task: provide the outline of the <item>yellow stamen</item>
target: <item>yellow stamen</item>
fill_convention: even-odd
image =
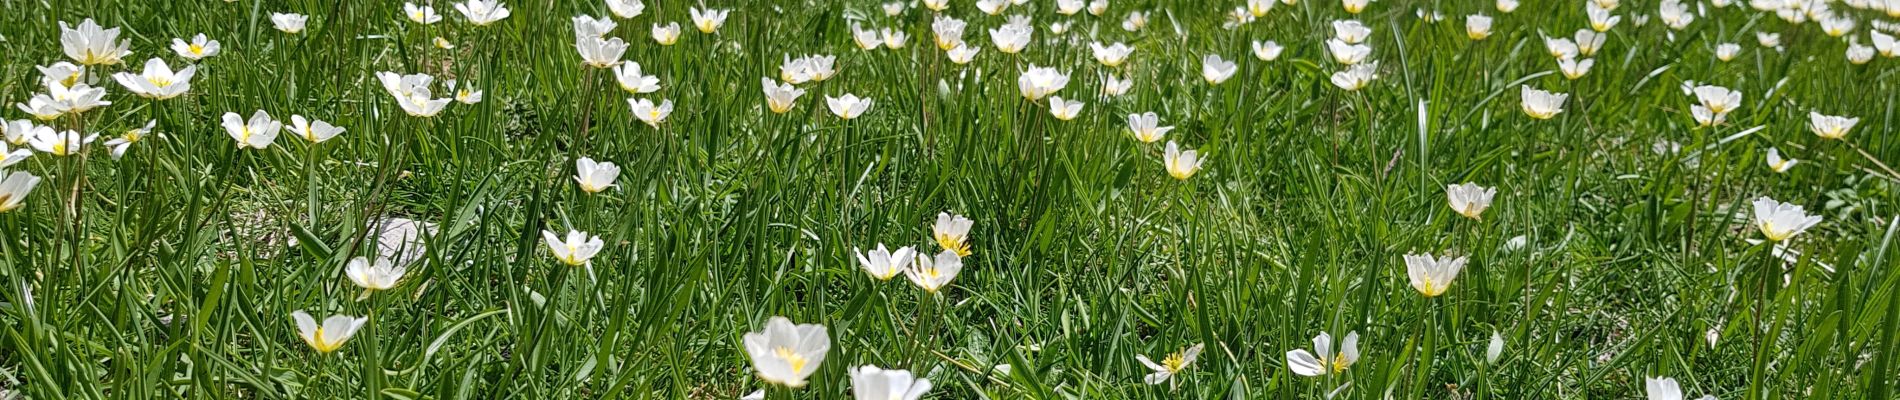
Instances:
[[[776,356],[785,361],[794,373],[802,372],[809,361],[805,357],[797,353],[791,348],[782,346],[775,348],[774,352]]]

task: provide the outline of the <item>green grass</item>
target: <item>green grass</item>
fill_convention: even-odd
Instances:
[[[34,156],[10,168],[46,178],[20,209],[0,214],[0,393],[37,399],[148,398],[733,398],[763,388],[740,341],[774,315],[829,327],[832,349],[807,388],[771,391],[772,396],[849,399],[849,368],[868,364],[913,371],[937,384],[927,398],[1317,398],[1350,381],[1340,399],[1641,399],[1644,376],[1674,376],[1692,397],[1873,399],[1895,397],[1900,306],[1896,220],[1895,58],[1848,64],[1845,40],[1738,5],[1714,9],[1682,31],[1631,21],[1657,5],[1626,1],[1592,72],[1576,81],[1558,75],[1538,32],[1562,35],[1587,26],[1582,1],[1530,2],[1508,15],[1483,2],[1378,1],[1356,17],[1370,26],[1380,79],[1356,93],[1333,87],[1329,21],[1350,18],[1336,2],[1305,0],[1229,31],[1220,26],[1237,1],[1115,0],[1105,16],[1059,16],[1049,0],[1008,9],[1035,19],[1035,41],[1016,57],[996,52],[986,31],[1005,22],[959,0],[946,13],[971,23],[963,38],[984,48],[972,65],[956,66],[931,44],[932,12],[917,6],[892,19],[870,1],[718,1],[733,14],[716,35],[694,31],[684,1],[653,5],[609,34],[632,43],[625,56],[658,77],[676,112],[657,130],[634,119],[609,72],[582,66],[569,18],[610,15],[602,1],[508,1],[513,17],[479,28],[441,1],[436,25],[411,24],[394,1],[0,1],[0,115],[42,89],[35,66],[64,60],[56,22],[95,18],[133,43],[127,63],[93,70],[100,77],[158,57],[182,68],[169,40],[202,32],[223,43],[223,53],[202,62],[189,95],[161,102],[137,97],[105,77],[110,105],[50,124],[105,135],[81,157]],[[934,254],[929,224],[944,210],[976,220],[964,274],[935,296],[903,280],[873,281],[857,266],[853,247],[916,246]],[[375,222],[393,216],[435,223],[423,256],[397,288],[363,298],[341,271],[348,258],[376,254]],[[428,118],[405,116],[373,76],[378,71],[430,74],[483,88],[487,99]],[[217,117],[261,109],[282,121],[297,113],[349,129],[315,147],[287,133],[266,151],[236,149]],[[815,84],[788,114],[768,113],[759,86],[785,56],[835,54],[839,75]],[[1790,241],[1796,262],[1777,263],[1748,218],[1759,195],[1805,206],[1825,221]],[[1343,375],[1294,376],[1285,357],[1321,332],[1359,332],[1363,358]],[[1159,145],[1132,140],[1123,116],[1157,111],[1173,140],[1208,157],[1203,171],[1184,181],[1167,176]],[[1088,102],[1079,119],[1061,122],[1017,94],[1016,76],[1031,65],[1055,67],[1073,79],[1057,96]],[[1404,253],[1470,255],[1470,264],[1445,295],[1427,299],[1407,285]],[[1741,90],[1745,102],[1721,127],[1696,128],[1678,84],[1687,79]],[[319,354],[301,341],[289,314],[368,316],[370,323],[336,353]],[[593,261],[596,279],[549,256],[541,230],[597,233],[608,245]],[[1145,385],[1137,354],[1158,358],[1200,342],[1207,350],[1170,385]],[[618,188],[591,196],[575,186],[573,159],[585,156],[623,166]],[[1447,208],[1445,184],[1496,186],[1497,203],[1478,221]],[[1558,118],[1535,121],[1517,109],[1519,84],[1572,94]],[[850,40],[850,23],[909,31],[907,48],[858,51]],[[1808,111],[1862,118],[1844,141],[1824,140],[1807,131]],[[150,119],[160,132],[113,161],[101,143]],[[876,99],[866,116],[845,122],[827,112],[823,98],[848,93]],[[1112,72],[1090,58],[1087,42],[1134,45],[1130,63]],[[1239,62],[1240,73],[1218,86],[1199,78],[1203,54]],[[1836,4],[1861,44],[1882,14]],[[1498,19],[1490,39],[1467,40],[1461,16],[1482,12]],[[272,29],[269,12],[310,14],[310,28],[296,36]],[[657,20],[682,23],[680,43],[660,47],[646,33]],[[1136,81],[1128,96],[1097,96],[1107,72]],[[1248,43],[1269,38],[1287,47],[1278,61],[1255,60]],[[1761,160],[1770,146],[1802,163],[1774,174]],[[1120,20],[1134,9],[1151,13],[1146,30],[1124,32]],[[1485,363],[1484,348],[1495,331],[1506,341],[1501,360]],[[1717,62],[1713,48],[1724,41],[1743,45],[1736,60]],[[1753,32],[1780,32],[1782,51],[1757,46]],[[1419,8],[1442,11],[1444,22],[1420,20]]]

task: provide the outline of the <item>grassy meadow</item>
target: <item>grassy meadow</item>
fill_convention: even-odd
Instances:
[[[1900,102],[1899,2],[1524,0],[1508,13],[1490,1],[1332,1],[1072,0],[925,0],[888,6],[872,0],[677,1],[571,0],[502,0],[510,14],[490,22],[438,0],[419,19],[400,2],[358,0],[0,1],[0,119],[7,121],[0,173],[0,399],[505,399],[626,398],[911,399],[866,390],[881,383],[940,399],[1900,399],[1900,210],[1900,141],[1890,127]],[[1132,132],[1129,115],[1153,112],[1166,134]],[[871,99],[854,118],[841,118],[826,98]],[[1468,183],[1496,192],[1468,205],[1447,187]],[[636,64],[656,88],[622,84],[619,69]],[[1100,61],[1094,43],[1133,49],[1119,64]],[[960,35],[941,39],[933,25],[952,17],[967,24]],[[154,57],[191,78],[142,75]],[[731,13],[708,34],[695,16],[717,8]],[[804,93],[774,106],[761,84]],[[1014,55],[1000,51],[1020,27],[1033,32]],[[677,42],[662,45],[652,30],[677,22]],[[595,161],[615,163],[619,174],[590,178]],[[888,262],[867,253],[881,244],[904,254]],[[1759,198],[1803,208],[1763,213]],[[1057,116],[1050,105],[1077,101],[1080,112]],[[318,142],[319,121],[345,130]],[[1198,169],[1166,148],[1196,151]],[[189,45],[201,32],[219,48]],[[1858,119],[1845,130],[1826,115]],[[1533,89],[1568,97],[1553,105]]]

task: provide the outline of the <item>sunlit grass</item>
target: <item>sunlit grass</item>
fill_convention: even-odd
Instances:
[[[1102,7],[1071,0],[917,2],[896,7],[868,1],[650,1],[633,17],[626,1],[507,1],[505,18],[487,4],[403,4],[381,1],[0,1],[0,103],[7,105],[0,210],[0,398],[737,398],[761,389],[768,398],[848,399],[880,381],[897,393],[930,382],[925,398],[1281,398],[1400,399],[1641,398],[1679,385],[1682,397],[1892,399],[1900,317],[1896,201],[1894,16],[1855,1],[1761,11],[1746,2],[1529,1],[1507,14],[1494,2],[1109,0]],[[118,28],[130,55],[62,47],[61,25]],[[950,17],[964,22],[959,41],[937,35]],[[36,94],[91,108],[59,113]],[[61,73],[56,62],[96,65]]]

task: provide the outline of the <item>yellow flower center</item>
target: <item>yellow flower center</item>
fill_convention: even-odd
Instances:
[[[1433,281],[1429,276],[1421,279],[1422,280],[1419,290],[1425,297],[1434,297],[1443,293],[1447,288],[1447,286],[1441,286]]]
[[[1349,361],[1342,357],[1335,357],[1331,362],[1331,369],[1334,374],[1343,373],[1350,365]]]
[[[971,249],[970,245],[963,237],[944,234],[939,233],[934,236],[941,249],[953,251],[961,257],[971,255]]]
[[[313,331],[311,335],[307,340],[314,349],[321,353],[330,353],[340,348],[342,342],[329,342],[324,340],[324,330],[321,326]]]
[[[188,44],[188,49],[192,54],[197,55],[202,55],[204,51],[204,47],[199,44],[194,43],[189,45]]]
[[[1161,363],[1164,368],[1168,369],[1171,373],[1181,371],[1185,366],[1185,354],[1177,352],[1169,355]]]
[[[786,362],[794,373],[802,372],[809,361],[804,356],[797,353],[790,347],[781,346],[774,349],[775,355]]]
[[[577,255],[578,249],[576,245],[570,244],[565,244],[566,254],[560,259],[565,263],[571,266],[577,266],[584,265],[587,261],[579,259]]]

